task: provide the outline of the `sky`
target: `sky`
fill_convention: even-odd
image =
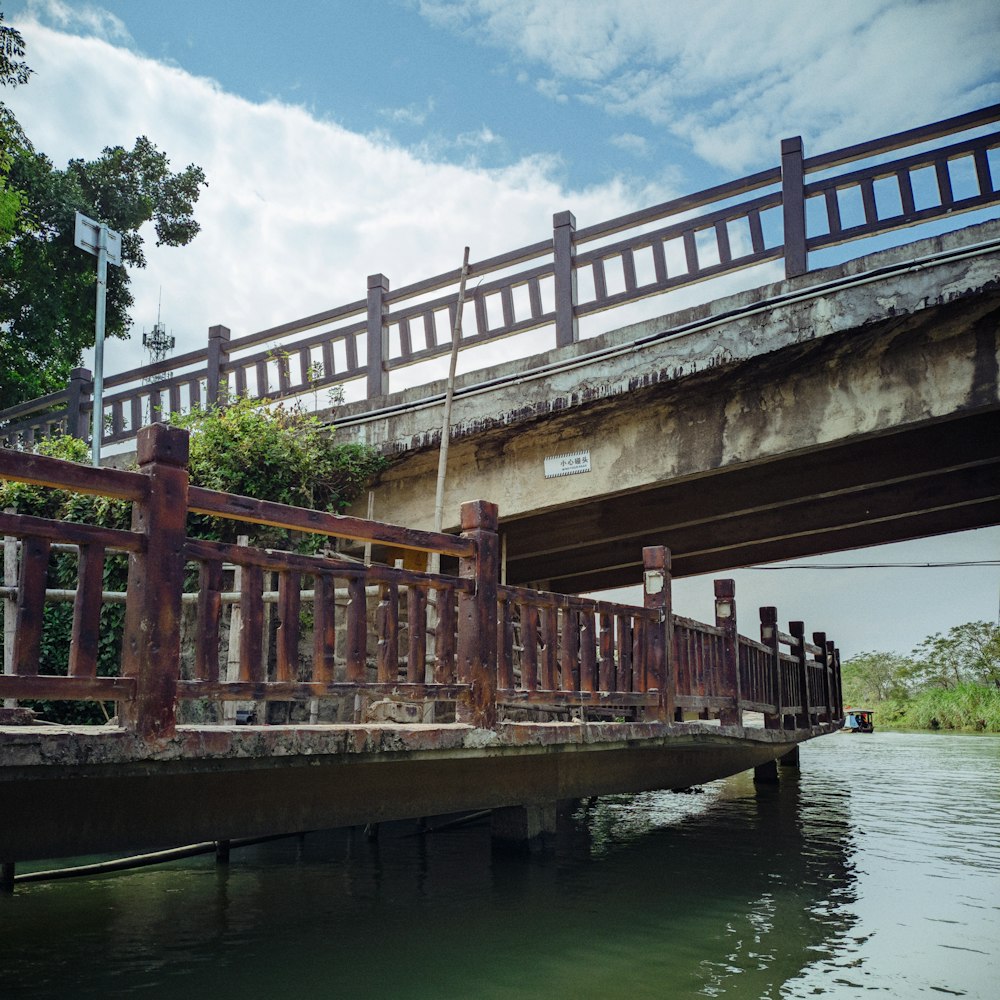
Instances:
[[[2,93],[35,145],[59,166],[147,134],[178,168],[197,162],[209,179],[196,211],[203,232],[186,248],[147,248],[148,267],[132,274],[134,339],[107,345],[106,372],[126,371],[145,362],[140,336],[161,316],[181,352],[203,346],[208,326],[223,322],[236,337],[364,297],[367,274],[386,273],[394,288],[459,266],[465,244],[475,260],[550,237],[552,213],[570,209],[582,227],[776,164],[781,137],[801,134],[807,156],[1000,102],[1000,10],[994,0],[711,0],[301,0],[281,7],[258,0],[102,0],[0,0],[7,21],[22,30],[34,73],[28,85]],[[782,621],[798,619],[837,638],[845,655],[878,648],[906,653],[925,636],[966,621],[998,618],[1000,568],[982,566],[912,569],[736,571],[737,594],[747,634],[755,634],[757,605],[776,604]],[[998,560],[1000,527],[799,562],[882,563]],[[712,616],[711,581],[698,578],[676,582],[678,612],[704,620]],[[740,282],[758,284],[775,276],[741,271]],[[692,295],[716,294],[720,289],[698,285]],[[693,300],[675,295],[671,309]]]

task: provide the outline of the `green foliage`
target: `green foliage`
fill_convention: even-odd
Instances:
[[[202,410],[174,420],[191,431],[190,481],[194,485],[332,512],[341,512],[387,464],[385,458],[363,445],[334,445],[317,418],[302,411],[239,398],[223,409]],[[15,508],[19,513],[123,529],[131,524],[131,505],[124,501],[0,480],[0,509]],[[74,611],[71,604],[48,602],[45,607],[39,669],[42,674],[66,674]],[[101,613],[98,673],[103,676],[120,674],[124,605],[104,603]],[[102,723],[107,711],[94,702],[23,702],[47,719],[67,723]],[[66,436],[41,440],[36,447],[38,453],[87,464],[91,455],[85,442]],[[188,531],[194,537],[230,540],[249,527],[239,522],[191,516]],[[51,558],[47,586],[52,589],[76,589],[79,559],[75,553],[56,553]],[[322,536],[296,536],[259,526],[251,536],[254,544],[303,549],[317,548]],[[105,559],[104,590],[115,592],[127,590],[127,558],[110,553]]]
[[[82,350],[94,344],[96,268],[94,258],[74,246],[75,211],[106,223],[122,236],[122,266],[107,269],[106,334],[111,337],[127,337],[131,323],[129,311],[133,303],[128,267],[145,267],[141,227],[152,221],[158,245],[184,246],[200,231],[192,213],[206,179],[201,168],[193,164],[176,173],[169,171],[169,160],[145,135],[137,138],[132,149],[109,145],[96,160],[72,159],[64,170],[57,169],[47,157],[35,151],[8,109],[0,105],[0,386],[0,409],[63,388],[72,368],[80,364]],[[7,62],[0,62],[0,82],[26,82],[27,68],[13,60],[23,53],[23,41],[15,48],[0,24],[0,50]]]
[[[14,87],[27,82],[29,75],[33,72],[24,60],[25,50],[23,38],[18,30],[3,23],[5,17],[0,10],[0,85]]]
[[[946,634],[937,633],[924,640],[914,652],[918,659],[918,673],[923,687],[956,688],[966,682],[990,685],[1000,689],[1000,627],[992,623],[978,621],[952,627]]]
[[[878,726],[889,728],[940,730],[958,730],[980,732],[1000,733],[1000,690],[979,684],[963,682],[949,689],[930,688],[903,702],[888,702],[878,707],[877,720]]]
[[[842,680],[845,703],[853,705],[867,705],[880,703],[893,698],[905,697],[908,692],[914,665],[912,659],[893,653],[872,651],[860,654],[844,662],[842,666]]]
[[[173,423],[191,430],[189,469],[192,483],[201,487],[340,514],[385,466],[386,460],[373,449],[360,445],[333,445],[318,418],[299,409],[244,398],[233,398],[223,409],[195,409],[191,414],[173,417]],[[229,520],[199,518],[196,525],[199,536],[231,541],[245,528]],[[260,527],[253,537],[258,544],[276,545],[288,536]]]

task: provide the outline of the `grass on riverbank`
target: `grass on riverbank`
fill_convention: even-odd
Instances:
[[[875,720],[877,728],[920,730],[949,730],[1000,733],[1000,689],[965,682],[952,689],[928,689],[908,699],[888,699],[875,706]]]

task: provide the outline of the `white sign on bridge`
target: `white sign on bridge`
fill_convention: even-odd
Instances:
[[[576,452],[553,456],[544,457],[544,472],[545,478],[551,478],[591,472],[590,450]]]

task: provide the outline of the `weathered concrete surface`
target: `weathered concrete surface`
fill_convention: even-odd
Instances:
[[[0,826],[0,860],[7,862],[107,851],[142,850],[208,840],[233,839],[488,808],[549,803],[589,795],[689,786],[741,771],[785,753],[794,742],[830,731],[828,726],[793,733],[695,723],[557,723],[506,723],[493,733],[460,724],[439,726],[181,727],[175,739],[147,745],[121,730],[20,727],[0,730],[0,800],[4,805],[4,821]]]
[[[679,575],[978,526],[998,520],[1000,437],[1000,220],[902,247],[617,331],[543,356],[512,362],[493,372],[490,387],[474,389],[469,375],[456,401],[444,509],[451,512],[472,495],[498,501],[507,544],[508,582],[544,582],[557,590],[576,590],[637,581],[643,545],[667,544]],[[387,397],[384,411],[372,414],[349,409],[337,419],[340,437],[370,442],[399,457],[376,491],[377,517],[416,527],[431,527],[441,409],[436,386]],[[545,480],[543,458],[577,450],[590,451],[591,473]]]

